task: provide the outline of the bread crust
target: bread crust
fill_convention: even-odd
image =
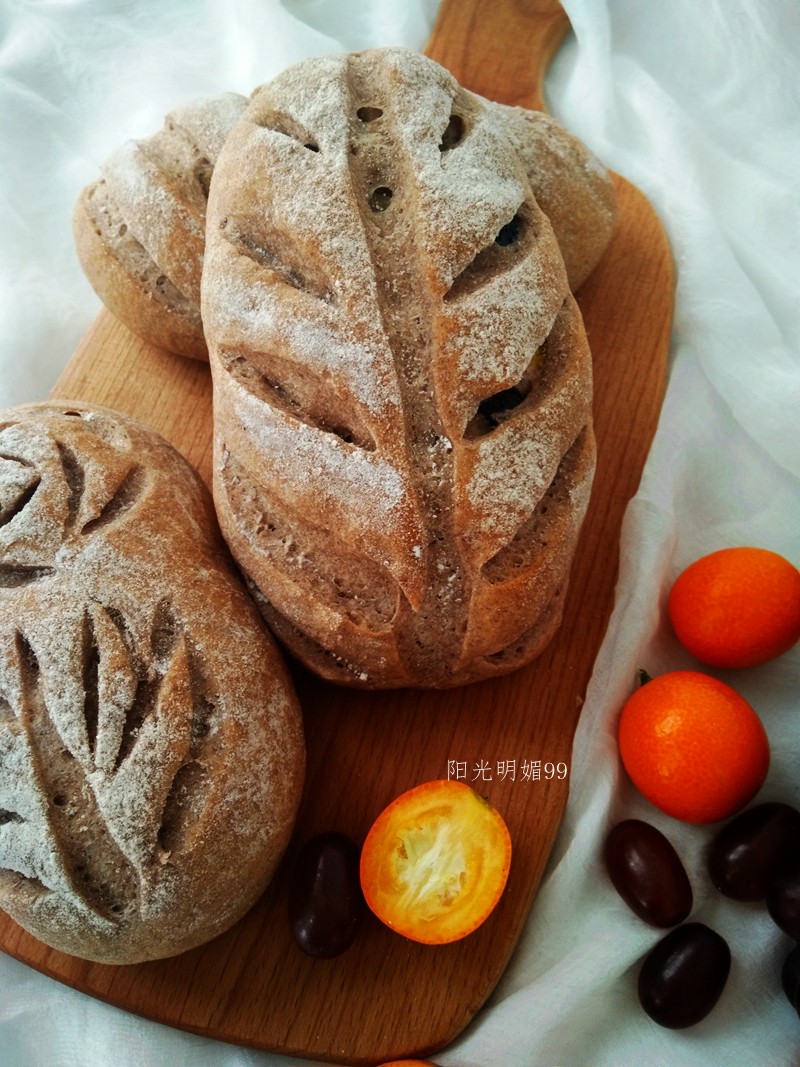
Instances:
[[[572,291],[577,292],[589,277],[603,256],[614,232],[617,215],[616,192],[611,175],[594,154],[577,138],[572,135],[553,117],[541,112],[491,102],[489,106],[502,132],[509,139],[524,165],[537,202],[549,219],[558,242]]]
[[[106,308],[149,344],[200,360],[208,359],[200,312],[200,287],[205,219],[205,199],[219,150],[248,102],[243,96],[227,93],[193,102],[168,114],[163,130],[143,142],[127,142],[105,162],[101,177],[81,191],[73,215],[74,242],[83,270]],[[612,235],[616,219],[616,195],[610,175],[590,151],[554,119],[544,113],[483,101],[499,130],[512,142],[527,173],[535,198],[551,222],[562,253],[571,290],[577,291],[598,264]]]
[[[126,142],[105,161],[99,178],[81,192],[73,213],[73,237],[79,261],[94,290],[111,312],[146,342],[193,359],[208,359],[200,315],[200,281],[203,259],[206,200],[214,163],[230,129],[246,107],[246,99],[238,94],[227,93],[194,101],[167,114],[163,129],[146,140]]]
[[[445,69],[413,51],[382,49],[300,63],[257,92],[218,158],[209,202],[202,304],[214,386],[214,499],[223,532],[274,631],[304,663],[331,680],[370,688],[459,685],[512,670],[541,652],[558,624],[572,556],[589,497],[596,455],[591,423],[591,361],[583,327],[552,227],[536,201],[525,160],[497,122],[496,109],[461,88]]]
[[[28,931],[57,950],[115,965],[170,956],[207,941],[232,925],[264,891],[289,840],[303,784],[304,748],[299,707],[282,658],[228,559],[215,522],[210,495],[196,474],[165,440],[123,415],[90,405],[48,402],[0,412],[0,867],[0,906]]]

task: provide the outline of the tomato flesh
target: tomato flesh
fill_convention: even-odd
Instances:
[[[401,795],[382,812],[369,831],[362,850],[360,869],[362,888],[368,905],[381,921],[408,939],[428,944],[444,944],[460,939],[479,927],[496,906],[506,885],[511,855],[510,834],[500,813],[462,781],[443,780],[425,783]]]
[[[429,1061],[423,1061],[414,1059],[416,1060],[399,1060],[387,1062],[380,1065],[380,1067],[436,1067]]]
[[[381,1064],[380,1067],[436,1067],[430,1061],[412,1060],[397,1060]]]

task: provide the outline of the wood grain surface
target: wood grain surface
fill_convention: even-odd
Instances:
[[[674,293],[672,259],[662,227],[642,193],[619,178],[619,227],[605,258],[578,295],[593,353],[599,462],[589,513],[581,536],[559,635],[537,662],[503,679],[445,692],[400,691],[372,694],[333,687],[294,669],[305,718],[309,752],[307,786],[292,846],[271,888],[240,924],[212,943],[174,959],[127,967],[95,965],[50,950],[0,915],[0,948],[76,989],[152,1019],[229,1042],[337,1063],[368,1064],[411,1055],[429,1055],[452,1040],[473,1018],[503,973],[532,905],[565,809],[570,779],[546,778],[545,764],[570,763],[573,737],[592,667],[612,607],[622,516],[637,486],[659,414],[665,382]],[[469,782],[482,764],[491,778],[471,781],[505,815],[515,848],[507,890],[497,910],[476,933],[450,946],[428,947],[405,941],[369,916],[351,950],[333,961],[313,961],[292,943],[287,918],[287,881],[296,849],[315,832],[336,828],[361,841],[375,816],[398,793],[424,780],[447,777],[451,760],[461,764]],[[211,434],[210,379],[207,367],[145,346],[105,311],[100,314],[55,389],[54,397],[85,400],[124,410],[164,434],[209,478]],[[562,9],[552,0],[444,0],[427,51],[468,87],[496,101],[542,107],[541,84],[548,61],[569,27]],[[500,778],[497,763],[515,761],[517,774]],[[523,765],[541,763],[542,778],[523,777]]]

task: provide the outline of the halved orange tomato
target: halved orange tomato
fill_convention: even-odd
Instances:
[[[436,1066],[429,1061],[423,1061],[414,1059],[416,1060],[397,1060],[381,1064],[380,1067],[434,1067]]]
[[[436,1067],[429,1061],[423,1061],[414,1059],[416,1060],[401,1060],[391,1061],[380,1065],[380,1067]]]
[[[396,798],[377,818],[364,841],[360,863],[361,884],[367,904],[383,923],[411,940],[427,944],[443,944],[459,940],[478,928],[495,908],[506,885],[512,852],[508,828],[500,813],[465,782],[453,780],[435,780],[415,787]]]

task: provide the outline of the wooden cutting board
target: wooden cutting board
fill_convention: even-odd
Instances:
[[[446,692],[365,693],[335,688],[298,671],[295,676],[305,715],[309,752],[307,788],[292,846],[274,883],[253,911],[225,936],[180,958],[117,968],[83,962],[46,948],[5,917],[0,917],[0,948],[68,985],[138,1014],[225,1041],[326,1061],[365,1064],[432,1052],[450,1042],[472,1019],[502,975],[533,902],[567,802],[572,741],[593,663],[612,607],[622,515],[637,486],[659,413],[665,381],[675,284],[669,247],[657,218],[641,193],[619,178],[620,219],[616,235],[601,265],[579,294],[594,359],[599,462],[592,500],[576,557],[561,632],[539,661],[504,679]],[[493,915],[475,934],[448,947],[428,947],[406,942],[369,916],[351,950],[334,961],[314,961],[301,954],[291,940],[287,918],[287,882],[293,854],[310,835],[326,829],[343,830],[359,842],[380,810],[399,792],[456,768],[502,812],[510,829],[514,851],[507,891]],[[108,313],[102,311],[56,387],[54,397],[91,401],[125,411],[162,432],[209,478],[211,427],[208,367],[163,353],[138,341]],[[496,101],[542,108],[541,83],[548,62],[569,27],[555,0],[444,0],[427,51],[468,87]]]

